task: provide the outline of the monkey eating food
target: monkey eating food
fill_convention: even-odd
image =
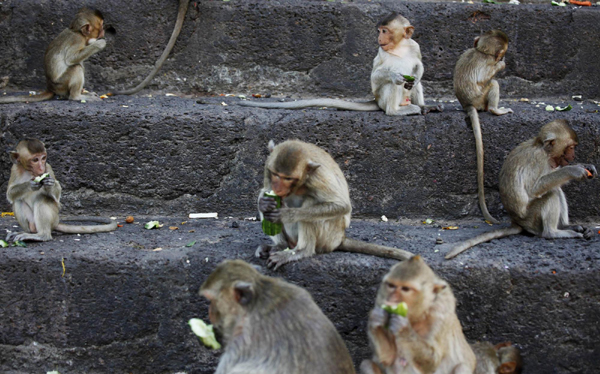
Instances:
[[[357,111],[376,111],[383,110],[387,115],[394,116],[412,115],[442,110],[441,106],[425,106],[421,80],[424,71],[420,48],[417,42],[412,39],[414,28],[407,19],[397,13],[393,13],[378,24],[378,42],[380,47],[378,53],[373,62],[373,67],[371,75],[371,85],[375,100],[368,102],[351,102],[333,99],[316,99],[282,103],[265,103],[245,101],[239,102],[240,106],[287,109],[297,109],[309,107],[327,107]]]
[[[480,208],[486,220],[492,223],[500,223],[490,215],[486,206],[484,190],[484,155],[481,128],[477,111],[488,111],[498,116],[513,112],[512,109],[498,108],[499,100],[499,83],[493,79],[496,74],[505,69],[504,57],[508,47],[509,37],[501,30],[490,30],[480,37],[475,38],[474,47],[463,53],[457,62],[454,72],[454,88],[456,96],[469,117],[476,141],[477,167],[478,195]]]
[[[349,353],[342,339],[332,323],[323,313],[306,290],[282,280],[262,275],[246,262],[239,260],[227,260],[218,265],[201,287],[200,294],[210,301],[209,318],[215,329],[222,337],[225,347],[215,374],[263,374],[272,373],[301,374],[316,373],[339,374],[355,374],[354,367]]]
[[[37,102],[51,99],[56,95],[74,100],[90,99],[82,94],[85,79],[83,62],[91,56],[105,48],[107,42],[104,38],[103,17],[100,11],[84,8],[79,10],[69,27],[61,32],[47,47],[44,57],[44,66],[47,86],[46,91],[38,95],[28,96],[13,96],[0,98],[0,103],[31,102]]]
[[[12,206],[16,220],[24,231],[11,233],[7,236],[7,240],[24,241],[30,240],[35,241],[47,241],[52,239],[51,231],[55,230],[65,233],[95,233],[112,231],[117,228],[117,222],[97,217],[77,217],[68,220],[98,222],[104,224],[89,226],[67,225],[59,222],[58,214],[60,206],[61,187],[55,176],[50,164],[46,163],[47,157],[46,148],[42,142],[36,139],[27,139],[19,142],[15,150],[10,155],[13,164],[8,184],[7,197]],[[39,181],[35,179],[47,173],[49,175]]]
[[[297,140],[288,140],[276,146],[272,140],[268,146],[270,154],[265,164],[264,175],[264,187],[259,193],[258,208],[261,219],[283,224],[283,230],[278,234],[271,237],[275,245],[261,245],[256,252],[256,256],[267,260],[267,266],[277,268],[284,264],[312,256],[317,253],[327,253],[337,250],[370,254],[402,260],[410,258],[413,254],[402,250],[349,239],[345,237],[345,231],[349,224],[352,209],[347,182],[339,166],[327,152],[317,146]],[[281,198],[282,207],[278,209],[275,199],[264,195],[271,190]]]
[[[576,133],[571,129],[566,120],[555,120],[543,126],[536,137],[520,144],[507,156],[500,173],[500,195],[503,205],[511,217],[512,227],[492,231],[455,245],[445,257],[449,259],[478,244],[495,239],[517,234],[526,231],[532,234],[546,239],[569,238],[580,238],[591,239],[593,233],[591,229],[578,226],[569,226],[568,209],[566,198],[561,186],[573,180],[585,180],[597,177],[597,171],[594,165],[569,164],[575,159],[575,149],[579,141]]]

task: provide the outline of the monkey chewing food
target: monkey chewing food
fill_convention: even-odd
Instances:
[[[45,173],[39,176],[34,179],[34,182],[39,183],[44,179],[49,176],[49,173]]]
[[[405,302],[401,302],[394,306],[386,305],[385,304],[381,306],[385,311],[391,314],[395,314],[400,316],[405,317],[407,316],[408,308],[407,304]]]
[[[263,218],[262,223],[262,229],[265,234],[270,236],[274,236],[279,234],[282,230],[282,224],[274,223]],[[281,198],[272,190],[264,193],[264,196],[270,197],[274,198],[277,204],[277,209],[281,208]]]
[[[188,322],[194,334],[198,336],[201,340],[204,345],[213,349],[220,349],[221,347],[220,343],[216,339],[213,328],[213,325],[208,325],[200,319],[192,318]]]

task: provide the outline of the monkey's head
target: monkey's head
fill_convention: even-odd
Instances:
[[[20,141],[17,145],[15,151],[10,152],[10,156],[13,163],[19,165],[24,169],[32,173],[34,177],[40,176],[46,172],[46,168],[47,152],[44,143],[36,139],[26,139]]]
[[[234,333],[237,322],[242,320],[254,304],[255,298],[255,292],[262,276],[260,273],[247,263],[241,260],[226,260],[217,266],[200,288],[200,294],[205,297],[210,301],[209,313],[209,320],[213,323],[215,328],[223,337],[225,341],[229,341]]]
[[[265,182],[269,183],[273,191],[280,197],[285,197],[300,191],[309,178],[321,165],[311,160],[311,155],[306,153],[306,148],[303,143],[297,140],[289,140],[275,146],[274,142],[271,140],[268,145],[269,152],[271,152],[265,164]]]
[[[484,35],[475,38],[474,44],[474,48],[480,52],[489,55],[494,56],[496,62],[502,60],[506,52],[508,47],[509,39],[507,35],[503,32],[499,30],[489,30]]]
[[[102,13],[100,11],[86,8],[83,8],[79,10],[71,24],[70,29],[75,32],[80,32],[86,39],[86,44],[91,39],[99,39],[104,38],[105,34],[103,26],[104,20]]]
[[[407,19],[397,13],[394,12],[378,23],[377,27],[378,31],[378,44],[386,52],[393,50],[403,39],[409,39],[413,36],[414,28]]]
[[[408,307],[408,316],[409,320],[413,315],[416,319],[428,312],[435,300],[441,293],[449,290],[447,282],[439,278],[420,256],[416,255],[410,259],[394,265],[384,277],[378,292],[377,299],[377,305],[387,305],[394,306],[401,302],[405,302]]]
[[[542,146],[550,158],[550,163],[552,167],[565,166],[572,162],[575,158],[575,148],[578,144],[578,137],[574,130],[571,129],[566,120],[561,119],[553,121],[545,125],[541,128],[535,141],[538,146]]]

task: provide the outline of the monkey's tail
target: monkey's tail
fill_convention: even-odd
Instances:
[[[176,23],[169,41],[162,54],[158,60],[157,60],[153,69],[145,79],[135,87],[127,90],[114,92],[115,95],[129,95],[137,93],[142,89],[153,79],[160,69],[174,46],[182,28],[189,4],[189,0],[180,0]]]
[[[345,238],[340,246],[336,250],[373,255],[381,257],[391,258],[399,260],[407,260],[415,255],[410,252],[395,248],[374,244],[356,240]]]
[[[7,103],[30,102],[39,102],[49,100],[54,97],[54,93],[50,91],[45,91],[39,94],[30,96],[9,96],[0,98],[0,104]]]
[[[506,237],[512,235],[520,234],[523,230],[523,228],[514,224],[508,228],[499,229],[489,232],[480,235],[468,240],[462,242],[455,245],[445,257],[445,259],[450,259],[470,248],[481,243],[487,242],[491,240]]]
[[[476,143],[477,165],[477,173],[478,193],[479,205],[485,219],[491,223],[498,224],[499,222],[489,214],[486,204],[484,189],[484,151],[480,124],[477,109],[472,106],[468,106],[467,112],[470,119]]]
[[[70,221],[79,221],[94,222],[101,223],[101,225],[70,225],[59,223],[55,228],[55,230],[60,232],[72,234],[85,234],[106,232],[113,231],[117,228],[117,222],[111,219],[107,218],[98,217],[80,216],[75,217],[70,217],[62,219],[61,218],[61,222]]]
[[[353,102],[336,99],[311,99],[309,100],[302,100],[290,102],[264,102],[244,101],[238,102],[239,106],[269,108],[286,109],[298,109],[310,107],[326,107],[356,111],[379,111],[381,110],[375,101],[363,102]]]

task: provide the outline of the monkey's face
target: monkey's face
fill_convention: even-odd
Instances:
[[[380,26],[378,29],[378,44],[383,50],[387,52],[393,50],[400,42],[404,37],[404,28],[397,22],[395,21],[387,26]]]
[[[401,302],[405,302],[407,305],[410,312],[411,306],[415,305],[419,297],[420,293],[416,284],[412,282],[390,278],[386,278],[383,282],[381,292],[383,293],[384,297],[383,303],[387,305],[394,306]]]
[[[576,144],[571,144],[565,148],[563,155],[561,157],[559,162],[558,162],[560,166],[566,166],[570,163],[574,161],[575,157],[575,150]]]
[[[36,177],[40,176],[46,172],[46,165],[47,153],[34,153],[29,159],[25,158],[25,163],[24,167],[29,171]]]
[[[270,174],[271,187],[275,194],[281,197],[285,197],[291,194],[294,190],[299,180],[299,178],[281,173],[279,173],[269,170]]]

